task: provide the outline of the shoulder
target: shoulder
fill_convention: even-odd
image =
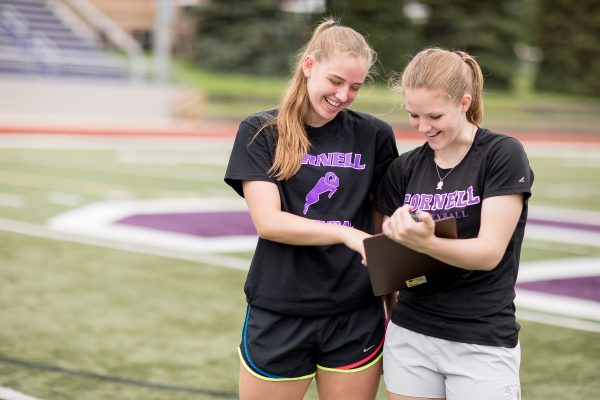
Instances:
[[[415,169],[419,168],[422,164],[427,162],[428,154],[431,150],[426,143],[412,150],[407,151],[401,154],[392,161],[388,170],[388,173],[397,177],[404,176],[410,176]]]
[[[486,148],[491,151],[524,151],[523,145],[516,138],[503,134],[497,133],[485,128],[480,128],[479,139]]]
[[[393,130],[390,124],[370,114],[347,109],[343,111],[342,117],[348,122],[355,124],[359,129],[363,129],[369,131],[373,131],[383,133],[381,134],[393,135]]]
[[[276,140],[276,127],[270,123],[274,122],[277,115],[277,110],[270,110],[266,111],[258,112],[244,118],[240,123],[236,137],[236,144],[241,145],[249,145],[258,141],[264,141],[265,139],[269,142]]]
[[[253,128],[257,130],[263,127],[267,123],[274,120],[277,115],[277,110],[272,110],[262,111],[250,115],[244,118],[240,123],[240,127],[246,125]]]
[[[431,151],[427,143],[425,143],[418,147],[403,153],[394,161],[394,163],[405,168],[407,167],[411,167],[418,163],[427,161],[427,156]]]

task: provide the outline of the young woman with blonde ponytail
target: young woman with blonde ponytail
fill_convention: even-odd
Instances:
[[[479,127],[483,114],[483,74],[476,60],[465,52],[431,48],[420,52],[409,62],[395,88],[402,92],[410,124],[425,138],[425,144],[402,155],[391,164],[376,194],[375,206],[386,216],[382,231],[390,238],[408,247],[456,267],[456,274],[439,282],[427,282],[400,292],[388,328],[384,350],[385,382],[390,400],[442,399],[455,400],[518,400],[520,396],[518,324],[515,317],[515,286],[533,176],[523,147],[516,139]],[[458,239],[445,239],[434,236],[434,220],[453,216],[457,222]],[[412,219],[411,212],[416,212],[418,221]]]
[[[361,264],[364,257],[363,239],[369,237],[376,225],[371,204],[371,196],[389,164],[398,154],[391,126],[373,116],[348,109],[359,93],[375,61],[375,53],[361,34],[332,20],[326,20],[316,27],[311,38],[300,53],[287,90],[278,109],[252,115],[241,121],[224,180],[246,201],[259,238],[244,289],[248,304],[239,351],[241,363],[239,385],[240,399],[303,399],[312,379],[316,379],[319,396],[324,399],[357,400],[374,399],[381,374],[381,360],[386,321],[382,300],[373,296],[367,269]]]

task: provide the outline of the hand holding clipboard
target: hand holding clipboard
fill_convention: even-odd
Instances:
[[[374,294],[378,296],[400,290],[404,290],[443,278],[449,274],[456,273],[459,269],[442,262],[432,257],[409,248],[389,238],[382,233],[363,240],[367,261],[367,266]],[[435,220],[435,235],[439,237],[457,239],[456,221],[454,217]],[[418,219],[413,213],[413,218]]]

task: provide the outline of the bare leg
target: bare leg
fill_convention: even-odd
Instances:
[[[348,373],[334,372],[318,370],[316,378],[318,391],[320,400],[373,400],[376,396],[382,371],[381,360],[371,367],[359,372]]]
[[[306,393],[311,383],[312,379],[307,379],[295,381],[290,381],[278,382],[262,380],[250,374],[243,365],[240,365],[239,382],[239,399],[242,400],[301,400]]]

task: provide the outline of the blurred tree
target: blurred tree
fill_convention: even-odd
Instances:
[[[332,16],[340,19],[342,24],[352,27],[364,35],[378,54],[378,62],[375,69],[376,74],[375,78],[380,81],[386,81],[391,73],[401,71],[414,53],[421,47],[420,32],[420,25],[412,23],[404,12],[403,7],[407,2],[403,0],[326,0],[327,16]]]
[[[486,85],[498,88],[510,89],[516,68],[516,57],[512,47],[524,33],[522,20],[519,16],[524,0],[480,0],[476,2],[469,0],[372,0],[367,2],[359,0],[327,0],[327,12],[335,16],[341,17],[343,23],[353,27],[365,34],[377,52],[380,60],[379,68],[386,76],[392,71],[401,71],[411,57],[424,47],[438,46],[454,50],[464,50],[475,56],[482,67],[486,78]]]
[[[193,56],[194,61],[201,67],[213,70],[248,73],[260,75],[288,75],[296,51],[306,39],[305,19],[281,10],[279,0],[229,0],[227,1],[209,1],[204,5],[190,10],[197,22],[197,33]]]
[[[453,50],[463,50],[474,56],[482,68],[486,81],[486,86],[505,89],[510,89],[516,70],[516,58],[513,48],[524,33],[520,15],[524,0],[480,0],[476,2],[469,0],[453,0],[449,1],[431,0],[419,0],[430,9],[430,14],[424,30],[423,40],[427,46],[438,46]]]
[[[378,53],[377,76],[378,81],[386,81],[391,73],[401,71],[412,56],[423,47],[438,46],[454,50],[464,50],[476,57],[483,70],[488,87],[510,89],[522,74],[524,62],[529,62],[529,70],[538,66],[537,61],[526,60],[523,56],[538,54],[538,46],[543,52],[536,83],[537,89],[598,96],[600,90],[600,0],[432,0],[326,0],[326,11],[320,14],[310,15],[282,11],[282,0],[212,0],[190,10],[197,22],[197,32],[193,56],[197,65],[207,69],[263,75],[287,75],[298,50],[308,38],[315,24],[323,17],[333,17],[363,33]],[[515,53],[520,53],[520,63]]]
[[[536,45],[540,47],[543,53],[543,58],[540,64],[536,87],[542,90],[600,97],[600,0],[538,0],[537,15],[537,41]]]

